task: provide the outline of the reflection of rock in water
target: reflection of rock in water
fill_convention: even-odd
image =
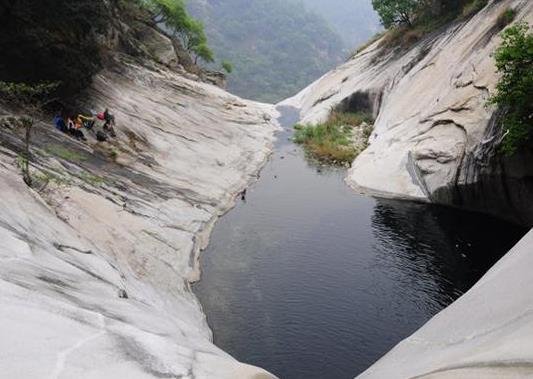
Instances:
[[[507,251],[520,236],[523,231],[499,220],[483,215],[472,213],[457,212],[452,209],[424,204],[386,200],[378,200],[372,219],[373,234],[380,243],[376,245],[378,263],[390,266],[391,275],[407,285],[420,287],[421,293],[427,293],[430,287],[438,286],[441,293],[453,293],[457,295],[469,289],[500,257],[502,252]],[[479,224],[483,224],[483,230],[479,229]],[[428,299],[432,304],[434,299]]]

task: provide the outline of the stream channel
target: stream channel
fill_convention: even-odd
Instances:
[[[282,107],[280,121],[284,129],[279,134],[273,155],[261,173],[260,179],[248,190],[247,197],[219,221],[211,237],[211,243],[201,257],[202,279],[194,287],[213,331],[215,343],[240,361],[259,366],[284,379],[347,379],[356,376],[466,291],[505,253],[519,240],[526,230],[488,216],[427,204],[379,199],[356,194],[344,183],[345,169],[322,167],[307,160],[301,148],[291,143],[292,127],[298,120],[298,111]]]

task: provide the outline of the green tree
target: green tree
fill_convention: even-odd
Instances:
[[[226,60],[223,60],[221,66],[222,64],[222,67],[226,73],[231,74],[233,71],[233,67],[232,63]]]
[[[496,91],[488,103],[497,105],[504,113],[502,124],[504,132],[501,148],[504,154],[511,155],[515,153],[518,148],[530,140],[533,130],[533,35],[529,30],[529,26],[525,23],[520,23],[510,27],[502,33],[502,42],[495,54],[496,67],[501,77],[496,87]]]
[[[18,83],[6,82],[0,81],[0,94],[2,98],[14,106],[24,111],[27,114],[20,119],[21,123],[25,130],[24,141],[24,149],[23,153],[20,157],[20,164],[24,181],[28,186],[32,186],[32,179],[30,171],[30,165],[31,155],[30,151],[31,145],[31,135],[34,122],[34,117],[42,113],[43,107],[51,101],[50,95],[56,91],[60,84],[59,82],[45,82],[36,84]]]
[[[199,58],[209,63],[214,61],[214,55],[212,51],[209,47],[203,23],[190,16],[187,11],[184,0],[142,0],[142,4],[153,12],[155,21],[162,22],[174,33],[174,36],[180,38],[183,45],[190,54],[194,54],[196,64]]]
[[[207,42],[203,42],[201,43],[193,46],[191,50],[192,50],[192,52],[195,56],[195,63],[197,63],[199,58],[203,60],[207,63],[215,62],[214,61],[214,54],[212,50],[208,47]]]
[[[405,25],[412,26],[413,21],[413,17],[420,5],[420,0],[372,0],[372,5],[380,17],[384,27],[389,28],[395,25]]]

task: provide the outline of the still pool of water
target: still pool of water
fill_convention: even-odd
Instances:
[[[376,199],[355,194],[344,184],[345,170],[319,167],[307,161],[302,151],[289,141],[291,125],[297,120],[297,112],[284,108],[280,122],[287,128],[279,136],[276,150],[261,174],[259,181],[248,190],[247,198],[219,221],[212,235],[211,244],[202,256],[202,280],[194,286],[214,333],[215,343],[241,361],[262,367],[284,379],[333,379],[352,378],[363,371],[400,341],[412,333],[468,289],[525,233],[523,229],[483,215],[424,204]]]

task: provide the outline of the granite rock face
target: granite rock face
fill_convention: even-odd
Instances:
[[[406,51],[387,52],[379,47],[379,40],[347,62],[283,103],[302,108],[302,122],[315,123],[324,120],[332,108],[351,111],[369,111],[377,117],[369,148],[356,159],[346,181],[357,190],[382,196],[430,201],[491,212],[524,224],[533,225],[533,210],[531,206],[533,169],[520,163],[531,157],[531,151],[522,151],[518,158],[502,158],[495,154],[495,147],[502,136],[495,119],[496,111],[486,106],[486,101],[499,79],[491,55],[500,42],[497,18],[509,6],[517,11],[516,21],[533,22],[533,3],[525,0],[493,1],[468,21],[458,22],[425,38]],[[492,192],[486,188],[498,188]]]
[[[212,337],[199,303],[190,290],[190,282],[198,278],[198,253],[207,243],[209,233],[216,219],[231,207],[237,194],[255,179],[257,172],[270,153],[277,114],[273,106],[244,101],[214,86],[190,80],[164,66],[151,62],[139,62],[118,53],[113,64],[97,74],[80,104],[98,111],[108,107],[117,119],[117,138],[97,144],[93,132],[86,132],[89,142],[81,143],[55,130],[50,122],[40,122],[35,127],[31,152],[35,189],[29,189],[22,180],[17,164],[21,151],[23,131],[17,129],[17,123],[6,121],[0,132],[0,188],[2,195],[0,207],[0,352],[1,377],[18,378],[274,378],[263,370],[242,364],[212,344]],[[6,107],[0,107],[2,116],[13,115]]]

